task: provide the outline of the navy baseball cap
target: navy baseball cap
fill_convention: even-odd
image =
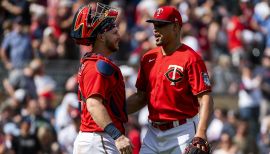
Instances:
[[[156,10],[154,15],[152,19],[146,20],[146,22],[155,23],[157,22],[162,23],[178,23],[181,27],[182,23],[182,19],[181,15],[177,9],[175,7],[171,6],[165,6],[161,7]]]

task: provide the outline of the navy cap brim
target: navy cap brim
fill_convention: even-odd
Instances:
[[[150,20],[146,20],[146,22],[153,23],[159,22],[162,23],[173,23],[170,21],[165,20],[153,19],[148,19]]]

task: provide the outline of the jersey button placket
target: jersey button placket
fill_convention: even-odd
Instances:
[[[155,93],[155,97],[154,95],[155,99],[155,106],[159,104],[157,104],[158,97],[158,93],[160,89],[161,84],[162,84],[163,79],[162,75],[163,77],[163,68],[165,60],[165,57],[162,56],[161,60],[160,58],[158,62],[157,61],[158,66],[157,69],[158,69],[156,78]]]

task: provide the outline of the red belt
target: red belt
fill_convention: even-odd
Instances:
[[[158,122],[150,121],[150,124],[154,127],[160,130],[165,131],[172,128],[185,124],[187,122],[186,119],[181,120],[168,122]]]

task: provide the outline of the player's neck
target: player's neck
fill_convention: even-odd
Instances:
[[[182,42],[176,42],[174,43],[173,43],[167,46],[162,46],[162,54],[165,55],[169,55],[176,51],[182,44],[180,43]]]
[[[104,46],[95,45],[93,48],[93,52],[99,54],[103,55],[103,56],[108,58],[108,57],[113,53],[108,50],[110,49],[108,49]]]

